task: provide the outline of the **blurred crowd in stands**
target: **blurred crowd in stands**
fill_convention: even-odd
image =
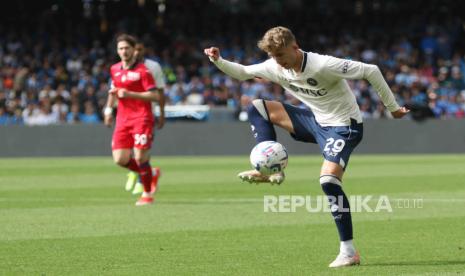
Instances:
[[[14,12],[3,17],[0,32],[0,125],[44,125],[62,123],[96,124],[102,121],[101,111],[105,103],[109,86],[109,66],[118,61],[114,39],[118,33],[125,32],[136,35],[147,46],[147,57],[159,61],[165,74],[167,84],[165,92],[169,105],[198,105],[223,106],[236,110],[238,115],[255,98],[272,99],[299,105],[298,101],[284,91],[280,86],[258,79],[240,82],[222,74],[203,55],[203,47],[218,45],[224,58],[245,64],[261,62],[267,58],[256,46],[256,42],[269,27],[282,24],[293,30],[302,49],[378,65],[400,104],[409,106],[413,110],[411,118],[465,118],[465,21],[454,1],[432,1],[428,4],[412,0],[406,4],[399,1],[317,1],[318,5],[311,5],[304,1],[269,1],[265,10],[262,1],[178,1],[169,2],[121,1],[74,1],[74,7],[65,1],[45,1],[42,6],[22,11],[21,16]],[[376,93],[365,80],[349,81],[365,119],[390,117]],[[341,3],[336,8],[327,3]]]

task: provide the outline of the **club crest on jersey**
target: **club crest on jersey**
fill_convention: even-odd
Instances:
[[[312,78],[308,78],[307,81],[308,84],[312,86],[317,86],[318,84],[317,80],[316,80]]]

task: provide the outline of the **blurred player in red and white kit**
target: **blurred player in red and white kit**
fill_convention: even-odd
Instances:
[[[145,45],[141,42],[137,42],[135,46],[134,58],[139,62],[143,63],[149,70],[156,83],[156,88],[158,93],[164,94],[165,82],[165,77],[161,67],[159,63],[155,61],[145,57]],[[139,176],[136,172],[130,171],[127,173],[128,178],[125,187],[125,191],[132,191],[133,194],[139,194],[143,192],[143,185],[140,180]],[[164,125],[165,120],[164,111],[164,102],[158,102],[159,109],[160,115],[157,119],[157,129],[161,129]],[[154,178],[158,178],[162,175],[159,167],[155,167],[152,171]],[[153,180],[157,182],[159,180]]]
[[[113,118],[112,113],[114,104],[118,99],[118,109],[115,128],[112,140],[112,151],[114,162],[119,165],[139,174],[141,181],[144,186],[144,191],[136,204],[138,206],[154,203],[153,194],[156,190],[157,182],[157,178],[152,177],[152,168],[149,162],[150,158],[150,150],[153,138],[153,129],[155,121],[152,111],[151,101],[156,101],[164,106],[164,95],[157,92],[156,84],[149,70],[144,64],[137,61],[134,56],[136,41],[131,35],[123,34],[117,37],[117,51],[121,61],[111,67],[110,71],[113,86],[109,92],[106,106],[104,112],[104,122],[107,126],[111,126],[113,122]],[[132,158],[132,150],[134,154]]]

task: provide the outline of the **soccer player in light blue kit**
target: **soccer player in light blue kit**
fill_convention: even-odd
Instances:
[[[310,111],[275,101],[254,100],[248,111],[252,131],[257,143],[270,140],[276,141],[275,125],[287,130],[295,140],[312,143],[317,143],[324,158],[320,174],[320,184],[325,194],[330,198],[343,199],[335,202],[330,201],[332,214],[336,224],[341,242],[339,255],[328,267],[340,267],[360,264],[360,257],[353,244],[353,236],[352,223],[348,199],[342,188],[342,178],[351,153],[361,140],[363,135],[362,117],[354,95],[350,89],[346,79],[366,79],[375,88],[384,104],[394,118],[403,118],[410,110],[398,105],[390,89],[377,66],[370,64],[302,51],[299,47],[294,36],[290,30],[284,27],[277,27],[269,29],[258,43],[258,47],[267,53],[270,58],[263,63],[247,66],[221,59],[219,48],[214,47],[208,48],[203,51],[221,71],[239,80],[258,78],[266,79],[280,85],[310,108]],[[280,183],[284,181],[284,173],[278,173],[267,177],[254,170],[242,172],[238,175],[241,179],[251,182],[261,182]]]

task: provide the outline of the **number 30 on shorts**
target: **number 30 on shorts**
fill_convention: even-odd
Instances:
[[[135,134],[134,138],[135,140],[135,145],[146,145],[147,143],[147,135],[145,134]]]
[[[341,139],[334,140],[336,139],[332,138],[329,138],[325,141],[327,142],[324,148],[324,151],[327,152],[331,151],[335,153],[338,153],[342,151],[345,145],[345,141]]]

